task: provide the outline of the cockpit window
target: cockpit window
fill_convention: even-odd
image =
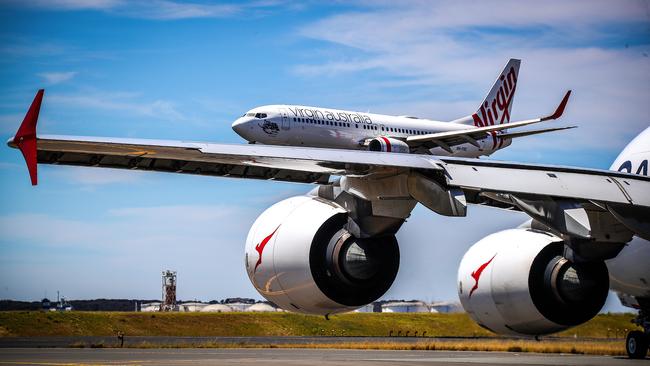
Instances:
[[[266,118],[267,116],[267,114],[265,113],[256,113],[255,116],[257,118]]]

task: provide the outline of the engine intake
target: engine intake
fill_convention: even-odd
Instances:
[[[495,332],[510,334],[541,335],[557,332],[583,323],[595,316],[605,303],[609,287],[608,271],[604,262],[573,263],[562,256],[564,245],[560,238],[544,232],[522,229],[514,229],[499,232],[488,236],[472,246],[462,259],[458,275],[458,293],[463,306],[473,319],[482,326]]]
[[[375,138],[369,142],[368,149],[370,151],[384,152],[403,153],[410,153],[410,148],[406,142],[393,138],[381,136],[376,138]]]
[[[346,230],[347,212],[334,202],[311,196],[299,196],[282,201],[267,209],[254,223],[248,235],[246,247],[246,267],[251,282],[262,296],[286,310],[311,314],[328,314],[349,311],[372,302],[384,294],[394,282],[399,266],[399,249],[394,235],[358,239]]]

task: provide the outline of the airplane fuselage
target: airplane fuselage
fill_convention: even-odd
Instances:
[[[359,150],[367,150],[369,141],[382,137],[405,141],[407,137],[452,131],[466,130],[476,127],[467,125],[402,116],[395,116],[339,110],[326,108],[292,105],[268,105],[252,109],[236,120],[232,126],[233,130],[249,142],[273,145],[318,147],[319,148],[335,148]],[[511,139],[502,138],[496,135],[478,141],[478,146],[468,143],[452,146],[452,153],[438,147],[419,152],[444,156],[473,157],[492,154],[496,150],[510,145]]]

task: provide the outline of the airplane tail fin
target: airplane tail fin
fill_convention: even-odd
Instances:
[[[517,59],[510,59],[497,78],[489,92],[476,111],[471,115],[452,121],[451,123],[465,124],[480,127],[491,125],[509,123],[512,103],[516,89],[519,69],[521,61]]]

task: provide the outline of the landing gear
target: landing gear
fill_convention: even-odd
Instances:
[[[628,333],[626,340],[626,350],[629,358],[634,359],[641,359],[645,358],[648,350],[648,336],[644,332],[640,331],[632,331]]]
[[[643,306],[638,315],[632,322],[644,328],[644,331],[632,331],[628,333],[626,340],[626,350],[629,357],[633,359],[642,359],[646,357],[650,343],[650,315],[646,306]],[[647,301],[638,301],[643,305]]]

